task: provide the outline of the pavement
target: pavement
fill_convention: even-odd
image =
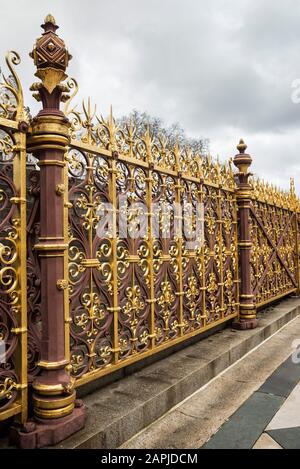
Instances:
[[[251,395],[210,439],[204,446],[205,449],[224,449],[228,448],[237,449],[300,449],[300,363],[296,363],[292,354],[288,359],[281,364],[255,393]]]
[[[299,361],[300,353],[293,353],[296,342],[300,337],[300,318],[297,317],[264,342],[192,395],[121,446],[121,448],[161,448],[170,449],[174,448],[233,449],[300,449],[300,365]]]

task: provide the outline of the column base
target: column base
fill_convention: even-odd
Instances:
[[[259,322],[257,318],[253,318],[255,319],[241,319],[232,323],[232,328],[238,330],[244,330],[253,329],[257,327]]]
[[[36,419],[28,422],[22,427],[12,427],[10,433],[10,443],[22,449],[34,449],[55,445],[64,440],[84,427],[86,418],[86,408],[81,401],[76,401],[75,407],[72,413],[68,416],[53,420],[48,420]]]

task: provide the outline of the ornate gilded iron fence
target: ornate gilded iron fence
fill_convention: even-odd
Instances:
[[[55,19],[49,14],[42,25],[44,32],[37,41],[32,54],[40,81],[30,87],[44,108],[30,122],[24,111],[21,84],[12,66],[20,61],[14,52],[6,60],[12,76],[0,82],[0,421],[15,415],[24,424],[27,419],[27,381],[32,387],[33,420],[24,428],[14,428],[14,442],[22,447],[32,448],[57,443],[84,426],[86,408],[76,400],[75,387],[114,371],[233,319],[235,328],[257,327],[257,308],[299,290],[299,203],[292,183],[290,193],[283,193],[257,181],[249,181],[252,157],[245,153],[247,147],[242,139],[237,147],[239,152],[232,161],[239,171],[233,174],[231,162],[220,164],[153,134],[149,127],[142,135],[133,121],[120,129],[111,112],[108,119],[97,116],[89,101],[80,112],[70,106],[78,87],[74,80],[63,83],[70,56],[62,39],[57,35]],[[26,149],[35,156],[38,167],[26,166]],[[64,113],[60,110],[60,101],[66,102]]]
[[[69,184],[69,196],[65,204],[68,210],[70,319],[66,316],[66,323],[70,325],[70,370],[79,385],[166,348],[237,316],[238,308],[237,230],[235,184],[230,164],[222,165],[193,154],[188,148],[173,147],[163,138],[154,139],[149,128],[140,138],[133,123],[124,129],[119,129],[112,115],[106,120],[96,117],[89,104],[83,107],[83,114],[70,109],[67,103],[66,114],[71,118],[72,141],[66,158],[68,165],[65,185]],[[99,209],[105,203],[111,203],[112,222],[105,236],[97,237],[97,228],[100,221]],[[138,228],[137,210],[133,205],[145,201],[144,214],[147,229],[145,235],[132,238],[129,232]],[[191,208],[183,218],[180,214],[170,216],[169,236],[164,236],[164,221],[174,203]],[[204,243],[191,249],[187,248],[197,219],[203,224]],[[122,211],[131,222],[126,237],[120,237],[119,215]],[[160,234],[155,238],[153,231],[154,206],[158,207]],[[175,226],[178,221],[183,225],[183,237],[177,236]],[[204,211],[197,215],[197,204],[203,204]],[[126,203],[120,205],[120,196],[126,196]]]
[[[299,288],[299,260],[297,235],[298,203],[294,190],[294,183],[292,179],[290,192],[283,192],[259,181],[253,181],[253,201],[251,211],[251,235],[252,243],[251,266],[252,286],[256,301],[256,306],[260,307],[291,293],[297,292]]]
[[[10,74],[6,79],[3,75],[0,85],[0,341],[2,345],[1,349],[0,372],[0,421],[17,414],[23,423],[27,417],[27,364],[26,349],[27,345],[26,280],[26,132],[28,127],[24,111],[21,85],[13,66],[20,63],[18,55],[14,52],[9,52],[6,59]]]

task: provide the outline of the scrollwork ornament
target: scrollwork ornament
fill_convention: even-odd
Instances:
[[[2,81],[0,81],[0,117],[17,121],[21,119],[21,117],[25,118],[25,114],[23,100],[23,96],[22,87],[18,76],[14,69],[14,65],[20,65],[20,58],[18,54],[13,51],[9,51],[6,56],[6,61],[8,68],[11,73],[9,77],[2,76]]]

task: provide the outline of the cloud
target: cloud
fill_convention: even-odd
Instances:
[[[40,31],[39,26],[47,13],[52,13],[60,26],[59,33],[65,40],[73,56],[68,72],[80,82],[81,97],[91,96],[99,111],[106,115],[111,102],[117,115],[127,113],[135,107],[161,117],[169,124],[178,120],[190,136],[201,136],[210,138],[213,153],[218,153],[223,160],[234,154],[239,137],[245,138],[253,158],[253,171],[284,187],[288,187],[290,175],[300,179],[299,142],[300,106],[291,102],[291,82],[300,76],[299,46],[300,42],[300,3],[296,0],[239,0],[213,0],[209,2],[190,0],[113,1],[93,0],[85,1],[51,0],[20,0],[14,9],[9,2],[2,2],[1,8],[0,53],[2,57],[6,49],[13,48],[21,53],[24,62],[20,68],[24,89],[28,89],[33,80],[34,66],[27,55]],[[26,101],[34,111],[38,108],[27,90]]]

